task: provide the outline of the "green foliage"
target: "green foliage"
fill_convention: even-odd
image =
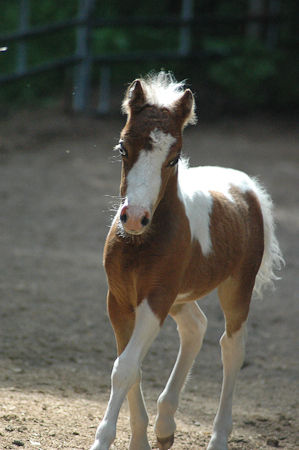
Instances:
[[[11,1],[6,1],[5,7],[4,8],[2,3],[1,7],[2,5],[1,12],[1,19],[0,26],[1,34],[12,30],[17,29],[18,24],[18,20],[19,8],[20,4],[19,0],[9,0]]]
[[[1,104],[10,104],[15,102],[24,103],[31,103],[48,95],[57,95],[63,88],[63,83],[64,71],[59,69],[43,73],[13,82],[7,83],[0,85],[0,100]],[[50,34],[32,38],[26,40],[26,52],[27,64],[29,68],[50,61],[54,59],[72,54],[75,50],[75,29],[69,29]],[[45,24],[58,22],[75,16],[77,12],[77,2],[66,0],[30,0],[30,7],[29,22],[31,26],[37,26]],[[0,35],[18,30],[19,22],[20,0],[2,0],[2,11],[6,21],[0,21]],[[7,52],[0,52],[0,74],[12,73],[15,69],[19,47],[17,43],[13,42],[7,45]],[[7,44],[2,40],[0,46]]]
[[[278,74],[278,61],[281,57],[280,52],[274,51],[268,48],[259,41],[251,40],[243,40],[238,42],[227,40],[209,40],[205,42],[205,50],[216,50],[229,55],[219,61],[211,63],[208,72],[211,79],[215,84],[225,89],[226,91],[250,106],[262,105],[268,103],[271,98],[272,93],[269,87]]]
[[[197,83],[213,85],[250,107],[273,105],[299,104],[299,26],[299,2],[287,0],[280,5],[285,18],[278,27],[279,32],[276,49],[271,49],[264,44],[265,26],[260,40],[247,40],[246,35],[246,26],[233,23],[216,25],[206,23],[193,29],[192,51],[219,54],[219,57],[196,61],[168,61],[166,70],[173,70],[178,78],[188,78]],[[177,49],[179,44],[179,27],[170,27],[164,28],[143,26],[133,27],[110,27],[95,28],[92,33],[92,53],[97,56],[104,54],[123,54],[127,52],[139,52],[172,51]],[[59,69],[49,71],[8,84],[0,85],[0,100],[1,104],[19,102],[33,102],[45,97],[53,97],[61,94],[70,75],[70,69]],[[130,17],[157,18],[180,14],[182,0],[153,0],[149,2],[114,0],[105,2],[96,0],[94,16],[101,18]],[[27,40],[27,60],[29,68],[76,52],[76,29],[71,28]],[[58,22],[78,16],[79,0],[28,0],[30,4],[30,24],[34,26]],[[194,2],[194,11],[195,17],[205,14],[226,17],[245,15],[249,6],[247,0],[225,0],[218,2],[202,1]],[[119,63],[111,66],[113,81],[123,84],[130,81],[132,77],[143,75],[152,69],[159,70],[165,62],[151,60],[138,63]],[[20,0],[2,0],[1,7],[0,35],[17,30],[19,22]],[[7,52],[0,52],[0,74],[9,73],[15,70],[19,46],[15,42],[9,43]],[[98,83],[100,67],[93,66],[93,81]],[[6,42],[0,42],[0,46],[5,46]]]

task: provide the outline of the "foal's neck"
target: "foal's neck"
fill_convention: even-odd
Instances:
[[[153,219],[153,227],[156,229],[157,226],[159,226],[159,232],[164,232],[170,234],[174,232],[186,217],[184,207],[179,197],[178,192],[178,174],[177,172],[171,175],[167,183],[164,194],[154,214]]]

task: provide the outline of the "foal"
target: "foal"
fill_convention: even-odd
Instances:
[[[200,350],[208,320],[195,302],[218,286],[218,293],[225,320],[225,331],[220,341],[223,361],[223,381],[221,397],[208,450],[228,450],[227,440],[232,430],[232,400],[235,381],[244,359],[247,315],[253,290],[260,294],[263,286],[275,279],[272,268],[279,268],[283,260],[274,233],[271,200],[265,191],[254,181],[242,172],[216,167],[189,168],[185,161],[180,160],[182,145],[182,131],[187,124],[195,123],[194,100],[191,91],[175,81],[171,75],[163,73],[134,81],[129,88],[122,106],[128,117],[116,148],[122,156],[122,167],[120,191],[122,201],[107,237],[104,253],[104,264],[108,280],[108,310],[117,341],[118,355],[113,367],[111,395],[105,415],[97,430],[92,450],[108,450],[115,438],[117,418],[124,399],[128,398],[132,434],[128,450],[150,450],[147,435],[148,418],[141,388],[141,363],[169,313],[176,322],[180,338],[180,351],[167,385],[159,397],[155,431],[159,448],[163,450],[169,449],[173,443],[176,426],[174,416],[178,406],[179,395],[195,357]]]

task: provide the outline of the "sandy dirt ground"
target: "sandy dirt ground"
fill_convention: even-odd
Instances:
[[[102,266],[102,252],[119,186],[120,163],[110,160],[125,118],[119,117],[101,119],[66,116],[58,109],[21,111],[0,120],[0,254],[0,449],[89,449],[109,396],[111,371],[116,352],[114,337],[106,310],[106,281]],[[265,295],[263,301],[253,300],[249,322],[246,360],[237,382],[234,405],[234,430],[229,443],[230,450],[257,450],[274,448],[299,449],[299,354],[298,350],[299,246],[299,117],[274,117],[257,115],[250,117],[220,119],[213,123],[201,122],[185,131],[184,151],[191,159],[191,165],[218,165],[236,168],[258,177],[272,194],[276,205],[277,234],[287,264],[274,294]],[[219,342],[224,325],[216,294],[211,294],[199,303],[210,321],[204,344],[182,396],[177,416],[177,431],[173,450],[200,449],[207,446],[219,398],[222,376]],[[175,360],[179,343],[174,322],[169,317],[143,363],[143,385],[150,418],[149,437],[152,447],[156,448],[153,430],[157,398],[165,384]],[[127,404],[123,405],[119,420],[115,449],[127,449],[130,435]]]

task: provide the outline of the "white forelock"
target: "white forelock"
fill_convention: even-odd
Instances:
[[[144,79],[141,79],[142,87],[146,95],[147,102],[151,105],[154,105],[158,107],[165,107],[169,108],[183,95],[184,91],[184,81],[178,83],[170,73],[165,73],[163,71],[155,75],[150,75]]]

